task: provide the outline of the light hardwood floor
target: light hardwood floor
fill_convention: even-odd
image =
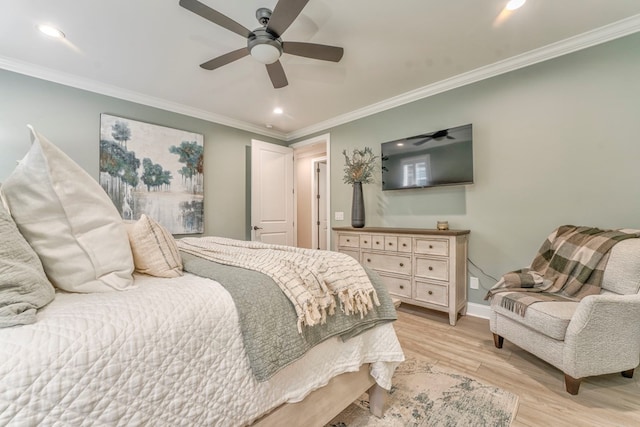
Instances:
[[[394,325],[405,354],[419,357],[442,366],[447,366],[483,382],[492,384],[519,395],[519,408],[512,426],[570,426],[574,427],[593,426],[640,426],[640,368],[637,368],[633,379],[628,379],[616,374],[588,378],[583,381],[578,396],[571,396],[564,390],[563,373],[552,366],[506,341],[502,349],[495,349],[488,320],[469,316],[461,316],[456,326],[450,326],[446,314],[402,304],[398,311],[398,320]]]

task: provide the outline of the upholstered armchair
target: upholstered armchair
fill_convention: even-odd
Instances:
[[[634,238],[617,243],[611,251],[602,282],[601,294],[588,296],[577,302],[538,302],[529,306],[523,316],[500,306],[500,300],[507,293],[498,293],[491,298],[490,329],[493,333],[495,347],[502,348],[504,338],[549,363],[564,372],[566,391],[573,395],[577,395],[582,379],[586,377],[621,372],[624,377],[631,378],[640,361],[640,246],[640,239]]]

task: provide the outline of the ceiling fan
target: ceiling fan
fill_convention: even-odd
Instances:
[[[274,88],[281,88],[288,85],[287,78],[279,58],[284,53],[327,61],[340,62],[344,52],[343,48],[319,44],[300,42],[283,42],[280,37],[298,16],[309,0],[280,0],[276,5],[273,11],[267,8],[259,8],[256,12],[256,17],[262,26],[252,31],[217,11],[196,0],[179,0],[180,6],[218,25],[247,38],[247,46],[212,59],[200,65],[204,69],[213,70],[249,55],[258,61],[264,63]]]
[[[440,130],[432,133],[423,135],[418,135],[407,139],[420,139],[419,141],[413,142],[415,146],[421,145],[430,140],[440,140],[444,138],[449,139],[456,139],[449,135],[449,129],[443,129],[445,130]]]

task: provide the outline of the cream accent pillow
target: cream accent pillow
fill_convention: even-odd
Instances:
[[[181,276],[183,267],[181,258],[175,241],[172,235],[163,227],[151,218],[142,213],[141,217],[134,225],[128,224],[127,227],[136,271],[153,276],[171,278]]]
[[[72,292],[102,292],[127,289],[133,287],[133,260],[127,234],[118,211],[98,183],[78,165],[49,141],[31,128],[32,148],[1,187],[2,195],[20,231],[39,257],[50,281],[58,288]]]

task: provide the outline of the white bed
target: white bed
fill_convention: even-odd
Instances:
[[[335,338],[318,345],[303,358],[283,369],[268,381],[259,384],[253,377],[244,351],[236,312],[231,297],[221,285],[211,280],[185,273],[181,278],[165,279],[142,275],[135,275],[137,288],[122,292],[82,294],[58,292],[54,301],[38,312],[38,320],[35,324],[0,329],[0,425],[203,425],[244,426],[285,402],[297,402],[341,373],[356,371],[364,364],[371,363],[371,374],[379,385],[388,390],[394,369],[404,357],[391,324],[379,326],[345,342]]]
[[[260,425],[322,425],[375,383],[389,390],[394,369],[404,357],[391,323],[380,325],[344,342],[338,338],[327,339],[305,352],[312,343],[300,350],[283,337],[299,339],[295,315],[290,323],[285,315],[296,306],[276,291],[277,299],[285,298],[284,306],[260,297],[263,309],[253,302],[261,290],[269,289],[237,272],[233,289],[228,278],[219,278],[224,284],[182,271],[184,266],[174,238],[162,226],[143,214],[128,230],[110,199],[93,179],[58,148],[32,129],[32,148],[0,188],[0,216],[0,426],[87,426],[91,425],[216,426],[244,426],[259,419]],[[278,331],[277,339],[253,339],[251,325],[265,326],[265,313],[278,307],[285,307],[269,319],[281,321],[278,327],[261,328]],[[322,279],[328,293],[330,281],[318,271],[302,271],[301,265],[290,260],[294,281],[304,292],[304,275]],[[271,362],[286,353],[295,355],[264,377],[256,377],[256,362]],[[356,292],[354,270],[343,276],[345,296]],[[248,301],[236,298],[238,288],[247,287]],[[373,387],[373,396],[381,396],[380,387]],[[294,335],[283,333],[287,328],[295,330]],[[340,324],[334,312],[332,325]],[[385,321],[395,318],[393,309]],[[377,322],[370,314],[368,321]]]

